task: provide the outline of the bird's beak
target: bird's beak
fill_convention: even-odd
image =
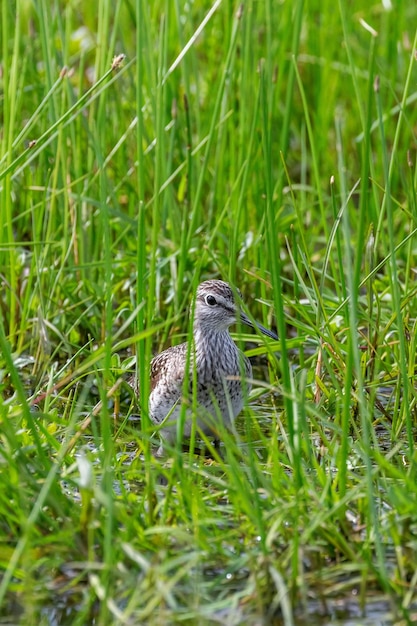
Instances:
[[[257,322],[253,323],[246,315],[245,313],[241,312],[240,315],[241,322],[253,328],[257,328],[260,332],[274,340],[278,340],[278,336],[272,331],[267,329],[259,323]]]

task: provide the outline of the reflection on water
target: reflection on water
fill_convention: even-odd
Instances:
[[[303,613],[294,617],[294,626],[337,626],[406,626],[417,623],[417,606],[405,611],[393,609],[391,602],[383,597],[376,598],[373,596],[366,601],[364,610],[357,601],[351,598],[332,600],[326,600],[326,608],[316,602],[310,602]],[[287,626],[282,620],[278,620],[275,626]]]
[[[268,618],[253,614],[247,615],[244,607],[235,607],[210,615],[209,609],[202,607],[201,616],[195,615],[191,621],[181,619],[181,615],[173,615],[171,624],[200,624],[207,626],[222,624],[229,626],[408,626],[412,624],[417,624],[417,606],[402,613],[393,611],[390,602],[382,597],[378,598],[372,597],[367,603],[364,611],[355,600],[350,599],[326,600],[326,607],[315,601],[308,604],[301,613],[298,609],[293,616],[287,616],[286,620],[280,617]],[[94,626],[98,613],[98,606],[91,606],[87,615],[75,601],[68,596],[68,604],[65,603],[65,596],[61,596],[59,600],[41,606],[27,607],[19,607],[18,603],[9,604],[10,613],[6,616],[3,611],[0,618],[0,624],[25,624],[25,626],[72,626],[79,623],[83,612],[86,620],[82,623]],[[156,621],[146,621],[150,625],[163,623],[158,620],[155,613]],[[118,623],[116,619],[107,623],[115,626]],[[135,621],[128,621],[130,625]],[[25,619],[30,616],[29,621]]]

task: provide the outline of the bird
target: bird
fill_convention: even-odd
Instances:
[[[192,407],[196,407],[197,417],[196,425],[204,434],[213,436],[218,441],[217,430],[222,423],[230,431],[236,418],[243,408],[244,399],[251,389],[252,368],[249,360],[235,344],[229,332],[229,327],[238,321],[246,325],[257,328],[260,332],[274,340],[278,340],[278,336],[257,322],[253,323],[241,309],[242,295],[238,289],[234,289],[226,282],[212,278],[199,284],[195,296],[192,344],[187,342],[168,348],[153,358],[150,365],[149,418],[158,427],[161,444],[155,456],[160,457],[165,456],[165,449],[175,443],[177,435],[177,424],[181,414],[182,401],[187,403],[182,435],[186,439],[191,436],[193,426]],[[188,394],[184,394],[184,383],[188,367]]]

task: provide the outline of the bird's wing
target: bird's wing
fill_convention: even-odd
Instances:
[[[162,352],[153,358],[150,365],[151,393],[157,385],[163,383],[164,378],[171,387],[177,383],[180,395],[185,373],[185,366],[187,358],[187,344],[183,343],[172,347]]]

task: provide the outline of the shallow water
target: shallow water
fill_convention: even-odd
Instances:
[[[372,596],[366,600],[366,605],[363,610],[358,601],[352,598],[327,600],[325,608],[317,602],[309,603],[302,615],[297,615],[294,619],[294,626],[336,626],[403,626],[417,623],[417,607],[409,609],[403,614],[401,610],[393,611],[390,601],[383,597],[377,598]],[[285,622],[278,620],[276,626],[284,626]]]
[[[285,620],[279,617],[272,618],[253,615],[245,615],[245,608],[226,610],[212,616],[205,615],[200,617],[195,616],[195,624],[201,624],[205,626],[214,626],[220,624],[227,626],[407,626],[411,624],[417,624],[417,606],[408,610],[403,614],[399,612],[395,614],[391,608],[390,602],[382,597],[378,598],[370,597],[363,611],[357,601],[351,598],[326,601],[326,607],[316,601],[311,602],[302,610],[296,610],[292,618]],[[23,623],[27,626],[70,626],[76,622],[79,617],[79,608],[72,598],[68,597],[68,604],[62,595],[58,601],[47,603],[42,606],[35,606],[29,611],[30,619],[29,623],[23,615],[28,615],[26,606],[26,611],[16,603],[10,614],[0,617],[0,624],[14,625]],[[88,623],[92,626],[97,622],[94,607],[88,617]],[[179,615],[173,615],[173,623],[182,623]],[[153,624],[151,619],[147,624]],[[157,619],[155,623],[162,623]],[[110,624],[117,624],[115,620]],[[186,620],[187,625],[191,623]]]

